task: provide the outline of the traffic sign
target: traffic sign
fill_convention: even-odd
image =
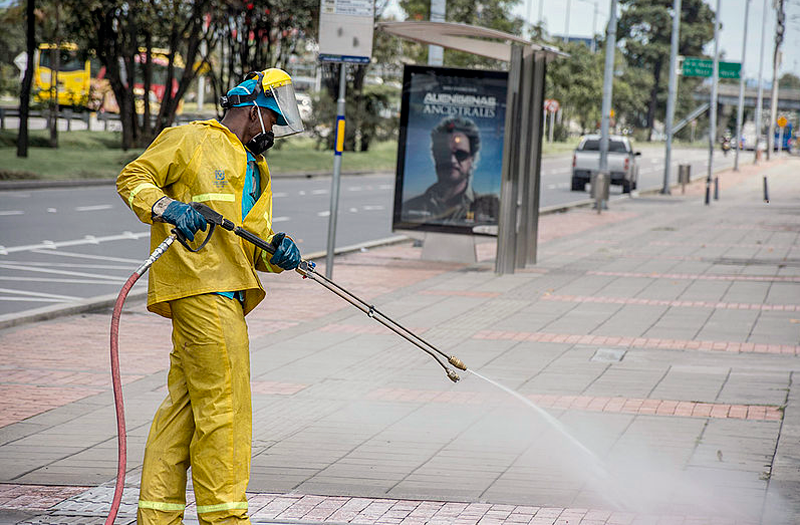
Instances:
[[[321,0],[320,9],[319,38],[319,61],[326,62],[370,63],[373,44],[374,9],[373,0]]]
[[[687,57],[683,59],[681,74],[688,77],[711,77],[713,73],[713,60],[693,57]],[[719,79],[739,79],[741,72],[741,63],[733,62],[725,62],[719,61]]]
[[[544,102],[544,108],[547,112],[554,113],[558,112],[560,108],[560,104],[558,100],[554,99],[546,99]]]
[[[784,116],[780,116],[777,120],[777,125],[782,128],[784,128],[788,123],[788,121],[786,117]]]

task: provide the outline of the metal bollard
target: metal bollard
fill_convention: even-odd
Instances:
[[[682,194],[685,194],[685,186],[690,182],[691,174],[691,165],[687,164],[679,164],[678,177],[680,185],[681,183]]]
[[[715,177],[714,180],[714,200],[719,200],[719,177]]]
[[[763,198],[765,203],[769,203],[768,185],[767,176],[763,176]]]

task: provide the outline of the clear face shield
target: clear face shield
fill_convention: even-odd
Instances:
[[[300,115],[294,88],[290,81],[284,84],[270,87],[269,89],[287,125],[274,125],[272,130],[276,138],[290,135],[302,132],[304,128]]]

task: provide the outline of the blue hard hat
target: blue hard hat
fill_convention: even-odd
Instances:
[[[250,95],[258,89],[258,94],[254,101],[248,101],[233,105],[232,107],[242,107],[249,106],[254,104],[261,107],[267,108],[275,112],[278,116],[276,124],[280,126],[286,126],[287,123],[275,99],[271,96],[266,96],[263,91],[259,87],[258,78],[251,78],[242,82],[227,92],[227,96],[230,97],[234,95],[245,96]]]

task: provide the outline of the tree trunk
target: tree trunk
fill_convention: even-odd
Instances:
[[[51,67],[51,82],[50,117],[49,121],[50,133],[49,143],[51,148],[58,148],[58,128],[59,106],[58,80],[60,67],[60,11],[59,4],[55,3],[55,46],[53,50],[53,55]]]
[[[145,56],[145,60],[143,70],[144,109],[143,110],[142,136],[148,143],[153,135],[153,131],[151,123],[151,116],[150,95],[152,84],[152,34],[148,31],[144,34]]]
[[[652,136],[654,127],[655,115],[657,104],[657,99],[659,91],[659,85],[662,68],[662,62],[660,59],[656,61],[654,71],[654,83],[652,88],[650,101],[648,109],[647,120],[648,135],[647,140],[648,142],[652,141]]]
[[[29,141],[28,130],[28,124],[30,97],[32,81],[34,70],[34,57],[36,45],[35,40],[35,4],[34,0],[27,0],[26,13],[26,32],[27,64],[21,88],[20,103],[20,119],[17,144],[17,157],[28,157],[28,145]]]

